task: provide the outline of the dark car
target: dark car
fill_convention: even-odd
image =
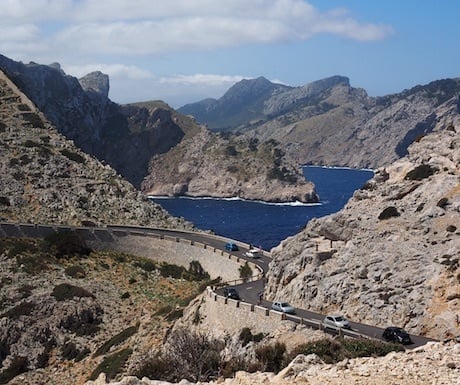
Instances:
[[[229,251],[237,251],[239,250],[237,245],[235,243],[231,242],[225,244],[225,249]]]
[[[232,288],[225,288],[224,291],[224,296],[235,300],[239,300],[241,299],[236,289]]]
[[[413,343],[412,342],[412,341],[409,334],[403,329],[399,327],[395,327],[391,326],[393,327],[387,327],[384,331],[382,337],[384,341],[391,342],[400,343],[405,345]]]

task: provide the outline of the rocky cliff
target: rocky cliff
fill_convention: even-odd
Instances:
[[[37,108],[4,74],[0,71],[0,171],[2,176],[0,180],[0,216],[2,220],[21,222],[71,224],[75,225],[88,224],[129,224],[168,227],[191,227],[191,225],[169,215],[160,206],[153,203],[117,174],[115,170],[84,153],[57,131]]]
[[[222,130],[223,126],[220,121],[227,122],[226,130],[245,133],[262,141],[270,139],[274,139],[280,143],[287,155],[300,164],[314,164],[372,168],[376,168],[394,161],[407,153],[407,147],[417,136],[424,135],[435,129],[437,109],[449,99],[458,104],[458,96],[460,92],[460,79],[439,80],[395,94],[382,97],[369,97],[363,89],[351,87],[348,78],[340,76],[334,76],[297,87],[282,87],[265,80],[264,87],[272,92],[260,93],[252,90],[251,83],[257,91],[257,84],[261,83],[261,79],[245,80],[229,89],[223,97],[211,103],[208,99],[204,109],[201,102],[182,107],[178,110],[193,115],[202,123],[208,124],[211,129]],[[247,101],[242,106],[237,100],[240,95]],[[459,109],[451,111],[454,115],[459,113]]]
[[[353,196],[344,209],[333,215],[311,221],[301,233],[284,241],[274,249],[265,294],[268,299],[283,298],[297,306],[323,313],[334,312],[345,313],[350,319],[383,327],[393,324],[404,327],[411,332],[441,339],[459,335],[460,297],[460,121],[454,112],[458,107],[456,101],[450,100],[437,108],[434,118],[437,124],[433,133],[417,139],[409,148],[409,154],[401,159],[377,170],[375,177]]]
[[[286,162],[283,152],[279,149],[274,141],[260,143],[256,140],[252,140],[242,137],[235,137],[231,135],[217,135],[203,127],[199,133],[183,140],[168,152],[153,158],[150,165],[149,176],[143,181],[142,190],[151,195],[161,196],[226,197],[238,197],[243,199],[268,201],[273,202],[318,202],[319,198],[312,183],[306,182],[301,169],[297,168]]]

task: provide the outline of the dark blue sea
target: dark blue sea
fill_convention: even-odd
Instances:
[[[153,198],[153,200],[162,206],[173,216],[182,217],[191,222],[197,227],[204,230],[213,230],[215,234],[249,243],[267,250],[277,245],[284,239],[297,233],[313,218],[322,217],[340,210],[357,189],[361,188],[373,175],[373,171],[342,168],[330,168],[311,166],[304,166],[304,173],[307,179],[314,183],[321,200],[320,204],[311,205],[299,204],[273,204],[235,199],[194,198]]]

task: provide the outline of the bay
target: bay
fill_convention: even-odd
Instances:
[[[212,230],[215,234],[244,242],[268,250],[277,245],[283,240],[301,231],[311,218],[318,218],[339,211],[346,203],[356,190],[362,187],[373,175],[372,170],[362,170],[343,168],[331,168],[312,166],[305,166],[303,170],[306,178],[314,183],[321,200],[320,204],[302,204],[298,203],[284,204],[275,204],[235,199],[199,198],[178,197],[174,198],[167,198],[155,197],[150,199],[159,204],[173,216],[182,217],[191,222],[198,228],[205,230]]]

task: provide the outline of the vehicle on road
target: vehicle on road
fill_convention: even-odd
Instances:
[[[241,300],[239,294],[235,288],[227,287],[224,290],[224,296],[228,298],[234,299],[235,300]]]
[[[411,344],[413,343],[411,339],[409,334],[402,328],[393,326],[389,327],[387,327],[384,331],[382,335],[383,340],[387,341],[388,342],[393,342],[402,344],[406,345]]]
[[[285,302],[273,302],[271,307],[272,309],[273,310],[285,313],[291,314],[295,314],[295,309],[289,303]]]
[[[225,249],[229,251],[238,251],[239,249],[237,245],[236,244],[232,242],[229,242],[225,244]]]
[[[340,329],[341,328],[351,329],[351,327],[348,320],[342,315],[335,314],[337,315],[328,315],[324,318],[323,322],[323,326],[326,328]]]
[[[255,258],[260,258],[259,250],[257,249],[250,249],[250,250],[244,253],[244,257],[245,256],[249,258],[252,258],[257,259]]]

